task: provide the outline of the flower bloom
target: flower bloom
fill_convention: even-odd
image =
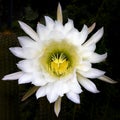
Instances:
[[[57,116],[59,114],[61,106],[61,98],[65,95],[69,99],[75,103],[80,103],[79,95],[82,91],[80,84],[81,85],[90,92],[94,93],[98,93],[96,86],[90,79],[95,79],[97,78],[101,80],[106,81],[110,83],[114,83],[115,82],[105,75],[104,76],[105,72],[103,71],[92,67],[92,63],[98,63],[104,61],[107,56],[107,53],[100,55],[95,52],[96,47],[96,43],[100,40],[103,35],[103,27],[100,29],[87,40],[86,40],[89,34],[95,28],[95,24],[88,28],[85,24],[80,32],[75,28],[72,20],[69,18],[67,23],[63,25],[62,20],[62,12],[61,7],[62,6],[58,5],[57,14],[57,20],[55,21],[49,17],[45,15],[45,21],[46,25],[38,23],[36,33],[33,29],[23,22],[19,21],[21,27],[28,36],[24,36],[18,37],[19,42],[22,47],[13,47],[9,50],[16,56],[23,59],[17,63],[17,67],[21,70],[18,72],[14,73],[4,76],[3,80],[11,80],[18,79],[18,83],[21,84],[26,83],[30,83],[37,87],[36,92],[36,97],[39,98],[45,96],[47,96],[48,101],[51,103],[55,102],[55,106],[54,109]]]

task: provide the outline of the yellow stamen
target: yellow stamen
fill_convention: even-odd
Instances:
[[[62,52],[60,55],[58,54],[55,55],[55,53],[52,57],[52,60],[50,64],[50,68],[52,69],[49,69],[53,71],[53,73],[54,73],[58,76],[60,76],[64,74],[65,74],[66,70],[67,70],[69,65],[69,61],[65,59],[67,58],[66,57]]]

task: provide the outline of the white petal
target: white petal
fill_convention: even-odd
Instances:
[[[66,94],[68,98],[69,99],[75,103],[79,104],[80,102],[80,98],[78,94],[71,92],[70,92]]]
[[[60,40],[64,39],[64,36],[62,32],[63,31],[52,30],[54,31],[51,31],[48,37],[49,40],[62,41]]]
[[[29,26],[23,22],[19,21],[19,23],[22,29],[33,39],[37,41],[39,40],[39,38],[36,32]]]
[[[91,67],[91,63],[89,62],[83,61],[77,66],[77,70],[80,71],[88,71]]]
[[[98,69],[92,68],[90,70],[85,72],[84,70],[84,72],[82,71],[78,72],[85,77],[90,78],[97,78],[102,76],[106,73],[103,71]]]
[[[42,23],[41,25],[38,21],[37,28],[37,33],[40,39],[41,35],[41,31],[45,29],[46,28]]]
[[[103,61],[103,59],[104,61],[107,56],[107,53],[100,55],[96,53],[94,53],[87,59],[92,63],[98,63]]]
[[[28,47],[24,48],[16,47],[11,47],[13,48],[9,48],[12,53],[16,56],[20,58],[30,59],[36,57],[38,54],[35,49],[29,48]]]
[[[57,90],[57,86],[55,85],[54,84],[54,83],[47,85],[47,89],[46,90],[47,94],[47,98],[50,103],[51,103],[55,102],[58,98]]]
[[[96,87],[96,86],[93,82],[86,78],[82,77],[79,75],[78,76],[78,80],[83,87],[87,90],[93,93],[98,93],[99,92]]]
[[[37,90],[36,95],[37,100],[38,98],[43,97],[46,95],[46,85],[45,87],[41,87]]]
[[[47,81],[43,81],[45,80],[41,77],[40,78],[34,77],[34,80],[32,80],[32,84],[36,86],[43,86],[47,84]]]
[[[82,46],[80,47],[78,53],[79,51],[79,56],[84,60],[85,60],[90,57],[91,57],[91,56],[93,53],[96,47],[96,45],[89,45],[91,46],[87,47]]]
[[[59,113],[61,109],[61,99],[63,98],[59,97],[56,101],[54,105],[54,111],[57,117],[58,117]]]
[[[32,84],[34,84],[36,86],[43,86],[49,82],[45,80],[47,79],[45,79],[43,74],[41,73],[43,72],[34,72],[33,74],[33,78],[34,78],[32,82]]]
[[[75,46],[81,45],[80,33],[77,29],[73,28],[71,31],[70,30],[66,36],[66,39],[70,41],[68,42],[70,42],[75,45],[77,45]]]
[[[72,31],[69,31],[67,35],[66,34],[66,39],[70,40],[71,43],[77,46],[81,45],[86,39],[88,35],[88,29],[86,25],[84,25],[80,33],[77,29],[74,28],[70,30]]]
[[[54,25],[54,22],[50,17],[46,16],[45,17],[46,27],[47,25],[48,29],[53,29]]]
[[[84,25],[80,33],[80,39],[79,37],[81,44],[84,43],[87,38],[88,34],[88,27],[85,25]]]
[[[56,83],[57,89],[57,94],[62,97],[65,93],[69,92],[70,90],[69,84],[66,82],[67,83],[63,82],[58,82]]]
[[[103,27],[97,31],[88,41],[84,43],[84,46],[89,46],[91,44],[96,43],[100,40],[103,35]]]
[[[21,76],[18,81],[19,84],[30,83],[32,79],[32,75],[30,74],[25,74]]]
[[[63,29],[63,24],[61,22],[57,21],[55,21],[55,24],[54,29],[57,31],[62,32],[64,28]]]
[[[94,52],[88,51],[84,51],[79,55],[81,55],[83,60],[87,60],[93,53]]]
[[[67,34],[70,30],[74,28],[73,20],[69,19],[68,18],[68,22],[64,25],[64,33]]]
[[[23,74],[23,72],[17,72],[15,73],[9,74],[4,76],[2,79],[3,80],[15,80],[20,78]]]
[[[36,44],[37,45],[35,41],[33,41],[30,37],[26,36],[20,36],[22,37],[18,37],[19,42],[22,47],[31,47],[36,48]]]
[[[41,41],[45,41],[44,40],[48,39],[48,35],[50,32],[50,30],[46,28],[47,27],[39,23],[37,25],[37,32]]]
[[[77,94],[82,92],[82,90],[79,84],[77,83],[78,84],[74,84],[76,83],[72,84],[69,86],[71,91],[73,91],[74,93],[78,93]]]
[[[39,69],[39,65],[35,65],[38,64],[36,62],[38,61],[28,60],[22,60],[18,62],[17,67],[23,71],[26,72],[30,72],[28,73],[36,71]]]
[[[104,75],[98,78],[99,79],[106,82],[110,83],[114,84],[112,83],[117,83],[117,81],[115,81],[108,77]]]
[[[22,58],[24,58],[24,55],[22,51],[22,48],[18,47],[13,47],[8,49],[16,56]]]
[[[89,51],[94,52],[96,48],[96,44],[94,43],[92,44],[88,45],[90,46],[85,46],[83,43],[82,48],[84,51]]]
[[[82,92],[81,86],[79,84],[77,80],[76,76],[75,74],[73,78],[70,79],[72,80],[70,80],[65,84],[68,84],[68,86],[70,90],[71,91],[75,93],[77,93],[77,94]]]

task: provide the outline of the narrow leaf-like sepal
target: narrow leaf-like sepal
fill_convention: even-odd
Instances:
[[[104,75],[98,78],[99,79],[103,81],[106,82],[113,84],[113,83],[117,83],[117,81],[115,81],[108,77]]]
[[[63,98],[59,97],[56,101],[54,105],[54,111],[57,117],[58,117],[59,113],[61,109],[61,99]]]
[[[24,101],[25,100],[37,91],[39,88],[38,86],[35,86],[31,88],[27,91],[29,92],[26,92],[26,93],[23,97],[21,101]]]
[[[96,23],[93,23],[88,29],[88,33],[91,33],[94,29],[96,25]]]
[[[62,23],[63,23],[63,19],[62,10],[60,3],[59,2],[57,9],[57,21],[58,21]]]

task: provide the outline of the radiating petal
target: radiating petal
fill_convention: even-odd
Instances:
[[[94,52],[96,48],[96,44],[94,43],[92,44],[88,45],[90,46],[85,46],[83,43],[82,47],[83,51],[88,52],[89,51]]]
[[[22,48],[18,47],[13,47],[8,49],[16,56],[22,58],[24,58],[24,55],[22,51]]]
[[[29,37],[27,36],[20,36],[22,37],[18,37],[19,42],[22,47],[29,47],[36,48],[37,45],[38,44]]]
[[[39,36],[40,40],[40,41],[44,41],[49,38],[48,36],[50,32],[49,28],[48,30],[47,27],[39,23],[37,25],[37,32]]]
[[[62,32],[60,31],[54,30],[50,32],[49,36],[49,40],[54,40],[58,42],[64,39],[64,36]],[[55,29],[56,29],[56,28],[55,27]]]
[[[62,33],[64,28],[62,23],[57,21],[55,21],[55,22],[54,30],[52,31],[57,31]]]
[[[30,74],[24,73],[26,74],[24,74],[19,78],[18,82],[19,84],[30,83],[32,80],[32,75]]]
[[[23,22],[21,21],[19,21],[20,27],[33,39],[37,41],[39,40],[39,38],[36,32],[29,26]]]
[[[80,33],[80,39],[79,37],[81,44],[84,43],[88,36],[88,27],[85,25],[84,25]]]
[[[75,103],[79,104],[80,102],[80,98],[78,94],[72,92],[68,92],[66,95],[68,99],[69,99]]]
[[[38,21],[37,26],[37,33],[40,39],[41,35],[41,31],[43,30],[43,32],[45,28],[46,30],[46,25],[45,27],[42,23],[41,25]]]
[[[78,72],[83,76],[89,78],[97,78],[102,76],[106,73],[103,71],[98,69],[92,68],[90,70],[86,71],[83,72],[83,71]]]
[[[77,66],[77,70],[80,71],[89,71],[87,70],[91,69],[91,63],[89,62],[84,61],[80,62],[81,63]]]
[[[45,17],[46,27],[47,25],[48,29],[53,29],[54,25],[54,22],[50,17],[46,16]]]
[[[73,44],[74,45],[78,46],[81,45],[80,33],[77,29],[73,28],[72,30],[71,28],[71,32],[70,30],[66,36],[66,39],[70,41],[69,42]]]
[[[83,60],[87,60],[88,62],[88,59],[91,55],[92,57],[93,52],[89,51],[83,51],[80,55],[82,56]]]
[[[37,72],[33,73],[34,80],[33,78],[32,83],[33,84],[36,86],[43,86],[49,82],[47,81],[46,80],[42,72]]]
[[[58,82],[56,83],[57,87],[57,94],[61,97],[66,93],[70,91],[70,90],[69,86],[67,82],[66,83],[62,82]]]
[[[46,95],[46,86],[42,86],[44,87],[41,87],[37,90],[36,95],[37,100],[38,98],[43,97]]]
[[[34,77],[34,80],[32,80],[32,84],[36,86],[43,86],[47,84],[47,81],[43,80],[45,79],[41,77],[40,78]]]
[[[16,56],[20,58],[30,59],[36,57],[38,54],[39,53],[35,51],[37,50],[31,48],[25,47],[27,48],[13,47],[11,48],[9,48],[12,53]]]
[[[28,73],[33,72],[34,72],[38,70],[39,70],[39,65],[36,60],[22,60],[18,62],[17,67],[23,71],[26,72],[30,72]]]
[[[84,43],[84,46],[88,46],[94,43],[96,43],[100,40],[103,35],[103,27],[97,31],[91,38]]]
[[[66,37],[66,39],[70,40],[71,43],[77,46],[81,45],[86,39],[88,35],[88,29],[86,25],[84,25],[80,33],[77,29],[74,28],[70,30],[72,31],[69,31],[69,32]]]
[[[51,103],[55,102],[58,98],[57,90],[57,86],[56,85],[55,86],[53,82],[51,85],[50,83],[47,87],[47,98],[50,103]]]
[[[74,28],[73,20],[69,19],[68,18],[68,22],[64,25],[64,34],[66,34],[71,30]]]
[[[63,98],[59,97],[56,101],[54,105],[54,111],[57,117],[58,117],[59,113],[61,109],[61,99]]]
[[[23,74],[23,72],[17,72],[10,74],[6,75],[1,79],[3,80],[15,80],[20,78]]]
[[[97,63],[101,62],[106,59],[107,55],[107,53],[100,55],[96,53],[94,53],[87,59],[92,63]]]
[[[96,87],[96,86],[93,82],[88,79],[83,77],[78,74],[78,80],[81,85],[87,90],[93,93],[98,93],[99,92]]]
[[[19,62],[18,61],[17,66],[18,68],[25,72],[32,72],[32,63],[31,65],[30,61],[26,60],[28,61],[25,60],[23,60]]]
[[[72,77],[70,81],[69,79],[68,85],[70,89],[70,91],[71,91],[78,94],[82,92],[81,86],[79,84],[77,80],[76,75],[75,76],[73,79]]]
[[[113,80],[107,76],[104,75],[98,78],[99,79],[106,82],[110,83],[114,84],[112,83],[116,83],[118,82]]]

